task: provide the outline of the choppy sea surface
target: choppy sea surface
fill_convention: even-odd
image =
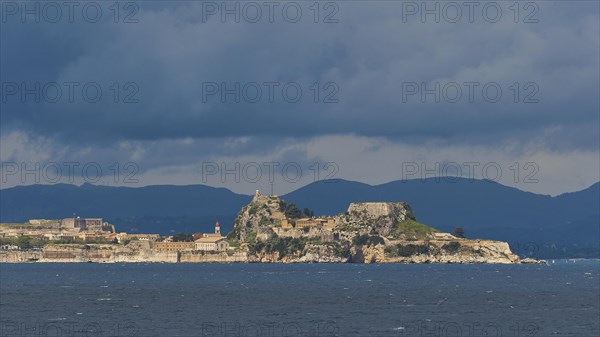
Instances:
[[[390,264],[380,265],[332,264],[0,264],[0,336],[161,336],[362,336],[402,336],[435,337],[463,336],[544,337],[551,336],[600,337],[600,260],[562,260],[548,265],[476,265]]]

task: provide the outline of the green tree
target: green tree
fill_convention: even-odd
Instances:
[[[22,236],[18,238],[17,242],[20,249],[29,249],[33,247],[32,245],[31,238],[27,236]]]
[[[385,244],[385,242],[383,238],[377,235],[371,235],[365,234],[355,237],[353,240],[353,244],[356,246],[374,246],[380,244]]]
[[[459,238],[465,238],[465,233],[462,227],[455,227],[453,231],[453,235]]]
[[[308,208],[304,208],[303,211],[304,216],[306,217],[310,217],[310,210]]]
[[[297,208],[297,206],[293,203],[287,205],[284,213],[287,218],[299,218],[302,216],[302,212]]]
[[[188,233],[183,233],[179,232],[181,233],[175,233],[177,234],[173,235],[173,242],[193,242],[193,235]]]

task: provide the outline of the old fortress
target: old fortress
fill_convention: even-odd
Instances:
[[[334,229],[335,224],[335,220],[333,216],[320,217],[288,218],[278,207],[279,198],[276,196],[268,196],[264,195],[258,190],[256,190],[253,200],[253,202],[263,203],[271,209],[270,217],[279,222],[280,226],[283,231],[278,231],[274,228],[279,234],[283,234],[288,231],[293,229],[306,230],[313,228],[321,228],[330,231]]]
[[[279,200],[276,196],[265,196],[258,190],[256,190],[253,201],[264,203],[272,208],[271,217],[276,220],[280,221],[281,227],[287,229],[292,229],[294,228],[299,229],[310,228],[318,226],[322,226],[327,229],[333,229],[335,221],[333,217],[310,217],[290,219],[286,217],[284,213],[277,209],[277,206],[273,205]]]
[[[295,204],[286,202],[274,195],[263,195],[257,190],[251,201],[240,210],[234,222],[232,231],[225,238],[221,233],[221,226],[217,220],[211,233],[180,233],[170,236],[162,236],[158,234],[136,234],[116,231],[115,226],[99,218],[85,218],[75,217],[58,220],[33,219],[24,224],[10,223],[0,223],[0,262],[126,262],[137,263],[270,262],[291,263],[295,262],[428,263],[521,263],[519,257],[511,252],[508,243],[488,240],[471,240],[460,238],[417,222],[409,204],[402,202],[351,202],[346,212],[333,216],[314,217],[313,212],[305,208],[302,212]]]

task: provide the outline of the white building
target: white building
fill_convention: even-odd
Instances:
[[[215,225],[215,234],[204,234],[202,238],[195,240],[195,249],[202,251],[226,251],[229,247],[229,243],[225,239],[225,238],[221,236],[220,229],[220,225],[218,220]]]
[[[226,251],[229,247],[228,243],[224,237],[204,237],[195,241],[195,249],[202,251]]]

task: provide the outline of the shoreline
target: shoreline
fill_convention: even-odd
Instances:
[[[401,258],[386,258],[375,260],[354,260],[350,258],[345,258],[328,256],[310,257],[305,256],[299,257],[288,257],[281,259],[271,256],[250,256],[242,252],[238,252],[230,255],[226,253],[216,254],[197,254],[190,252],[183,252],[167,254],[151,254],[122,255],[115,253],[102,256],[89,256],[83,255],[64,257],[44,257],[44,250],[26,250],[24,251],[0,251],[0,263],[14,264],[45,263],[90,263],[113,264],[119,263],[136,264],[201,264],[205,263],[210,264],[477,264],[481,265],[536,264],[548,264],[547,260],[538,260],[526,258],[522,259],[493,259],[481,257],[477,258],[470,256],[429,256],[419,255]]]

